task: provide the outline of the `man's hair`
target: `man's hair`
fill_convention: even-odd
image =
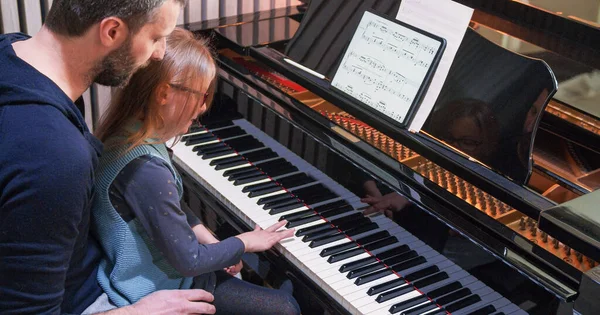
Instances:
[[[45,22],[46,27],[53,32],[65,36],[77,37],[82,35],[93,25],[108,17],[114,16],[123,20],[128,26],[131,33],[135,33],[145,24],[152,20],[156,9],[169,0],[54,0]],[[184,6],[187,0],[173,0]]]

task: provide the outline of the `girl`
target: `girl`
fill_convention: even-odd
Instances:
[[[130,81],[115,98],[97,130],[97,135],[106,146],[96,176],[96,195],[92,214],[95,231],[107,255],[100,265],[98,280],[111,302],[119,306],[128,305],[157,290],[200,288],[213,293],[217,314],[299,314],[299,306],[290,295],[278,290],[268,289],[250,284],[233,277],[242,267],[240,260],[243,253],[267,250],[282,239],[294,235],[292,230],[276,232],[286,222],[281,222],[265,230],[257,229],[219,242],[199,221],[192,213],[184,212],[179,203],[182,192],[181,180],[170,160],[165,144],[167,140],[186,132],[194,120],[208,109],[214,94],[217,70],[214,60],[205,40],[196,40],[190,32],[177,28],[167,39],[167,48],[164,60],[153,62],[133,75]]]

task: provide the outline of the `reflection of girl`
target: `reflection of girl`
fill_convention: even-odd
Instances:
[[[92,213],[94,226],[107,256],[102,262],[98,274],[98,281],[112,302],[118,306],[128,305],[157,290],[198,288],[213,292],[217,314],[298,314],[299,308],[292,296],[282,291],[264,288],[231,277],[240,271],[242,253],[266,250],[282,239],[293,235],[293,230],[276,232],[286,221],[263,230],[258,229],[219,241],[200,223],[197,217],[181,208],[179,203],[182,192],[181,179],[172,164],[165,146],[165,141],[187,131],[194,119],[207,110],[212,98],[216,77],[216,67],[212,55],[205,42],[195,40],[190,32],[178,28],[167,38],[167,48],[164,60],[153,62],[135,74],[129,83],[116,98],[98,129],[98,136],[106,144],[96,179],[96,196]]]
[[[426,130],[435,137],[440,139],[457,149],[482,162],[485,164],[490,165],[495,154],[498,143],[499,131],[499,127],[496,118],[488,105],[480,100],[470,99],[463,99],[450,102],[446,104],[441,108],[433,113],[427,123]]]

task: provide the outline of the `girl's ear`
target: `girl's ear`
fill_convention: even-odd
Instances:
[[[170,92],[171,88],[168,83],[162,83],[157,86],[155,94],[156,100],[159,105],[166,105],[168,102],[168,96]]]

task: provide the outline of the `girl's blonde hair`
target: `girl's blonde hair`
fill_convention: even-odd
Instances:
[[[185,86],[187,82],[199,82],[202,86],[206,86],[206,81],[210,82],[205,103],[208,110],[213,99],[216,84],[217,66],[207,39],[197,38],[190,32],[183,29],[177,28],[167,37],[165,57],[160,61],[151,61],[148,66],[137,71],[126,86],[117,92],[95,132],[96,136],[107,146],[129,144],[129,149],[144,143],[150,138],[154,138],[159,142],[163,142],[169,139],[156,139],[158,130],[163,135],[175,134],[182,124],[194,118],[183,113],[195,113],[203,104],[195,101],[190,92],[184,104],[173,104],[180,108],[179,122],[171,126],[166,126],[160,112],[160,104],[156,101],[157,93],[157,87],[161,84],[170,84],[176,86]],[[133,122],[141,120],[141,127],[136,130],[127,130]],[[188,106],[196,106],[190,111]]]

